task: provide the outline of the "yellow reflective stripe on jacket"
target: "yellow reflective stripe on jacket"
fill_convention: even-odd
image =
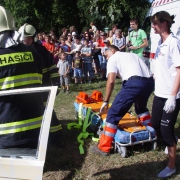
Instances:
[[[0,133],[1,135],[6,134],[21,132],[34,129],[41,127],[42,120],[43,116],[41,116],[39,117],[26,120],[18,121],[19,122],[14,122],[2,124],[0,124]]]
[[[58,69],[56,65],[54,65],[50,67],[49,66],[48,71],[51,71],[53,69]]]
[[[62,129],[61,123],[60,125],[50,127],[50,132],[56,132]]]
[[[49,69],[45,68],[43,70],[42,68],[42,73],[45,73],[49,71],[47,70]]]
[[[54,73],[50,75],[50,78],[59,77],[60,76],[59,73]]]
[[[2,90],[11,88],[25,85],[33,84],[38,83],[42,84],[42,75],[37,73],[29,73],[31,74],[26,74],[13,76],[2,78],[0,80],[0,89]]]
[[[23,63],[32,62],[34,61],[33,57],[32,52],[21,52],[16,53],[6,54],[0,55],[0,66],[5,66],[14,64]]]
[[[58,69],[56,65],[54,65],[48,68],[43,68],[42,72],[45,73],[54,69],[56,69],[58,72]]]

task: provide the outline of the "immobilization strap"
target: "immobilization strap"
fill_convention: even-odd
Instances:
[[[79,129],[82,125],[82,103],[79,104],[78,113],[78,123],[74,122],[70,123],[69,122],[67,126],[68,130],[71,130],[72,127],[75,128]]]
[[[80,154],[84,154],[84,147],[83,149],[84,141],[81,139],[85,139],[90,135],[92,135],[93,137],[94,133],[89,133],[86,131],[87,127],[91,124],[93,116],[97,114],[95,113],[93,113],[91,117],[91,121],[90,119],[89,124],[88,122],[91,111],[91,110],[90,106],[87,111],[86,117],[84,122],[82,131],[77,138],[77,141],[80,143],[79,148]]]

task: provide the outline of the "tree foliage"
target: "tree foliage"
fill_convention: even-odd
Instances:
[[[0,0],[0,4],[4,6],[7,9],[11,11],[14,16],[16,24],[17,29],[25,23],[28,23],[33,25],[39,31],[41,30],[48,31],[51,29],[55,29],[56,32],[60,32],[61,28],[66,27],[73,25],[74,25],[78,28],[80,28],[79,18],[78,14],[78,10],[76,4],[76,0],[66,0],[68,1],[60,0],[48,0],[44,1],[40,0]]]
[[[98,28],[101,29],[106,26],[110,26],[114,23],[118,23],[121,28],[129,27],[129,19],[133,17],[138,17],[142,21],[144,18],[148,8],[149,8],[150,4],[148,0],[86,0],[45,0],[47,1],[39,0],[0,0],[0,4],[7,9],[11,11],[14,16],[16,24],[17,29],[25,23],[29,23],[33,25],[39,31],[41,30],[48,31],[53,28],[58,32],[64,27],[68,27],[74,25],[80,30],[85,26],[89,27],[90,22],[95,22]]]
[[[81,17],[81,21],[83,21],[83,19],[86,19],[86,23],[88,24],[92,21],[96,23],[99,28],[105,27],[106,26],[110,26],[115,23],[118,23],[121,28],[129,27],[129,20],[132,18],[139,18],[140,22],[142,23],[146,14],[147,10],[150,6],[149,0],[99,0],[78,0],[78,5],[79,9],[83,9],[82,10],[79,15]]]

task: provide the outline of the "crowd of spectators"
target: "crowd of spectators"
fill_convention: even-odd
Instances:
[[[58,38],[52,29],[49,33],[40,32],[37,36],[38,42],[47,48],[47,50],[51,53],[54,58],[54,62],[58,65],[59,69],[63,69],[64,71],[59,70],[61,82],[61,86],[64,87],[64,85],[68,87],[67,89],[69,90],[69,83],[71,82],[76,84],[83,83],[92,83],[94,79],[98,77],[98,79],[103,81],[106,80],[106,70],[107,60],[104,53],[106,49],[108,49],[108,45],[114,45],[118,47],[121,52],[127,51],[126,45],[126,41],[127,37],[124,36],[122,29],[118,29],[118,27],[116,24],[112,25],[112,30],[106,31],[107,32],[97,29],[97,28],[92,21],[90,24],[90,29],[84,31],[84,32],[80,33],[79,34],[74,25],[69,28],[62,28],[61,34]],[[62,61],[62,55],[68,63],[68,67],[59,67],[62,66],[67,66],[67,63],[61,63],[58,61]],[[129,32],[133,29],[129,28]],[[68,68],[68,72],[66,71]]]

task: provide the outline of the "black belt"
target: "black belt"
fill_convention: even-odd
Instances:
[[[131,76],[128,80],[136,79],[145,80],[149,80],[153,79],[153,76],[149,77],[145,77],[137,76]]]

